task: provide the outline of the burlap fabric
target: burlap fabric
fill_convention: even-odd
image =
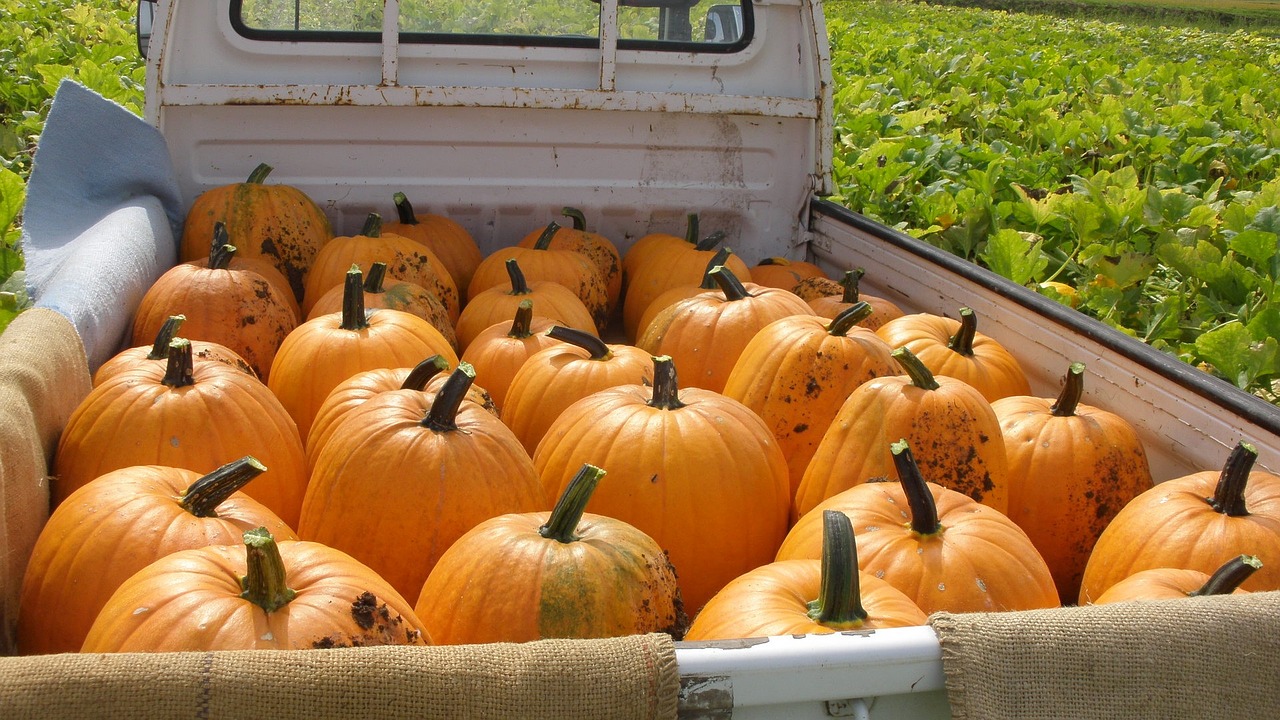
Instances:
[[[1280,591],[1252,594],[996,614],[936,614],[930,621],[941,642],[948,695],[955,720],[1119,719],[1130,720],[1184,718],[1257,720],[1280,717]]]
[[[34,308],[20,314],[0,336],[0,559],[0,656],[14,653],[18,602],[26,562],[49,512],[48,464],[54,453],[61,429],[76,406],[90,391],[90,379],[85,353],[79,338],[69,321],[53,310]]]

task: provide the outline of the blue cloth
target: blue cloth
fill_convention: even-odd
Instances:
[[[185,209],[163,135],[130,111],[75,82],[65,79],[57,91],[39,142],[27,188],[22,240],[29,291],[36,305],[58,311],[71,321],[84,343],[91,371],[120,349],[128,337],[134,311],[149,285],[175,262]]]

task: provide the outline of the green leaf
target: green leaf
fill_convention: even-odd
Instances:
[[[1231,239],[1229,247],[1237,253],[1246,257],[1254,262],[1258,267],[1267,267],[1276,256],[1279,244],[1277,234],[1260,230],[1246,230],[1237,234]]]
[[[979,259],[992,271],[1021,285],[1025,285],[1040,278],[1048,265],[1048,260],[1040,250],[1044,239],[1031,233],[1023,233],[1010,229],[1002,229],[989,238],[984,250],[979,254]]]
[[[1195,341],[1195,348],[1203,360],[1211,364],[1218,373],[1242,389],[1250,387],[1262,376],[1273,375],[1280,371],[1280,344],[1275,337],[1267,337],[1260,342],[1254,340],[1249,330],[1236,320],[1201,335]]]

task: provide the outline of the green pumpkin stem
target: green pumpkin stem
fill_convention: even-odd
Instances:
[[[267,470],[266,466],[252,456],[247,456],[223,465],[192,483],[183,494],[179,504],[187,511],[197,517],[208,518],[217,517],[216,508],[255,478]]]
[[[512,288],[510,295],[524,295],[532,292],[528,285],[527,281],[515,258],[510,258],[505,261],[505,264]]]
[[[588,352],[591,360],[602,361],[610,359],[613,355],[607,344],[598,337],[578,329],[558,325],[553,325],[546,333],[549,337],[574,345]]]
[[[236,249],[231,244],[225,222],[217,221],[214,225],[212,242],[208,259],[208,269],[227,269]]]
[[[362,288],[365,293],[374,294],[380,294],[385,292],[384,287],[387,266],[385,262],[373,262],[363,282]]]
[[[360,236],[376,238],[381,236],[382,221],[381,217],[378,213],[371,212],[367,216],[358,234]]]
[[[419,222],[414,211],[413,207],[406,195],[402,192],[396,192],[393,196],[394,203],[397,213],[398,220],[401,224],[410,225],[417,225]]]
[[[1073,362],[1069,367],[1062,390],[1055,402],[1050,408],[1051,414],[1055,417],[1071,417],[1075,415],[1083,393],[1083,378],[1086,365],[1081,362]]]
[[[956,353],[968,357],[973,355],[973,344],[976,334],[977,317],[973,310],[967,307],[963,307],[959,309],[960,319],[960,327],[955,334],[949,340],[947,346]]]
[[[848,332],[873,314],[874,310],[868,302],[858,301],[837,314],[827,326],[827,331],[830,335],[840,337],[847,336]]]
[[[930,370],[907,347],[903,346],[892,351],[891,355],[899,364],[915,386],[925,390],[938,390],[940,386]]]
[[[507,337],[524,340],[532,335],[531,328],[533,313],[533,305],[532,301],[526,299],[521,301],[517,307],[511,327],[507,334]]]
[[[195,384],[193,373],[193,353],[190,341],[183,338],[175,338],[170,341],[165,375],[162,380],[163,384],[172,388],[187,387]]]
[[[708,251],[714,248],[718,245],[725,239],[726,235],[724,231],[716,231],[699,240],[694,247],[699,251]]]
[[[587,505],[605,471],[589,464],[584,464],[570,482],[556,504],[547,522],[539,528],[538,532],[543,538],[552,539],[567,544],[579,539],[575,532]]]
[[[823,546],[821,562],[821,585],[819,598],[809,603],[808,616],[817,623],[834,628],[844,628],[857,627],[867,620],[868,614],[862,604],[860,594],[860,582],[855,537],[849,517],[843,513],[835,510],[824,510],[823,515]]]
[[[706,290],[715,290],[718,286],[715,277],[711,272],[717,267],[725,265],[733,252],[729,247],[720,247],[706,265],[699,288]]]
[[[737,301],[752,297],[743,284],[730,269],[724,266],[718,266],[709,271],[728,301]]]
[[[906,496],[911,514],[911,528],[921,536],[934,536],[942,530],[934,497],[922,475],[906,440],[903,439],[890,445],[895,467],[900,479],[900,484]]]
[[[667,410],[675,410],[684,406],[678,396],[678,383],[676,371],[672,357],[664,356],[653,357],[654,367],[654,373],[652,398],[648,405],[655,408]]]
[[[253,169],[245,182],[251,184],[262,184],[273,170],[272,166],[266,163],[261,163]]]
[[[533,248],[537,250],[548,250],[550,247],[550,243],[554,236],[562,227],[554,221],[552,221],[545,227],[534,244]]]
[[[429,357],[418,363],[410,372],[402,383],[399,389],[422,391],[430,380],[440,373],[449,371],[448,361],[441,355],[437,354]]]
[[[1202,587],[1187,594],[1191,596],[1230,595],[1238,588],[1263,565],[1258,556],[1240,555],[1227,562],[1211,575]]]
[[[562,216],[571,218],[574,231],[586,232],[586,224],[584,212],[576,208],[565,206],[561,212]]]
[[[858,269],[846,271],[839,283],[843,287],[843,291],[841,301],[845,303],[855,303],[859,302],[860,296],[859,287],[861,279],[865,273],[864,268],[856,268]]]
[[[169,357],[169,346],[186,318],[183,314],[169,316],[158,331],[154,342],[150,351],[146,357],[151,360],[165,359]]]
[[[342,310],[341,328],[352,331],[360,331],[369,327],[365,309],[362,273],[358,265],[353,264],[347,272],[345,277]]]
[[[474,381],[475,373],[474,369],[468,362],[460,362],[441,388],[433,401],[430,409],[420,424],[438,432],[449,432],[457,429],[456,417],[462,402]]]
[[[698,243],[699,228],[700,222],[698,213],[687,213],[686,233],[683,239],[690,244],[696,246]]]
[[[1249,515],[1244,496],[1250,473],[1257,459],[1257,450],[1253,445],[1241,440],[1230,454],[1222,470],[1212,498],[1206,499],[1215,511],[1229,516],[1238,517]]]
[[[243,538],[246,546],[247,574],[241,578],[241,597],[258,606],[268,613],[274,612],[295,599],[297,592],[287,587],[287,573],[276,541],[264,526],[244,533]]]

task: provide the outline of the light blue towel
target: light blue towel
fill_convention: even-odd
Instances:
[[[27,188],[22,241],[29,291],[36,305],[59,311],[72,322],[84,343],[91,371],[123,347],[128,339],[133,313],[149,285],[175,262],[185,209],[163,135],[130,111],[75,82],[64,80],[56,93],[35,157]]]

